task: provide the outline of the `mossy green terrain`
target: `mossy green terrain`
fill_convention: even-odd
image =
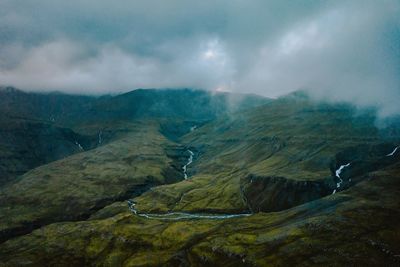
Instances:
[[[206,266],[286,266],[290,265],[313,266],[341,266],[345,265],[392,266],[399,264],[400,247],[398,242],[400,229],[399,216],[400,201],[398,197],[400,185],[399,173],[400,165],[396,164],[379,171],[368,174],[363,181],[347,190],[285,211],[269,213],[259,213],[249,217],[223,220],[196,220],[168,221],[148,219],[135,216],[126,210],[109,217],[78,222],[55,223],[34,231],[30,234],[7,241],[0,246],[0,255],[4,266],[53,266],[89,265],[112,266]]]
[[[222,115],[234,110],[242,110],[266,103],[269,99],[251,95],[219,94],[212,94],[206,91],[185,89],[175,90],[139,89],[120,95],[95,97],[75,95],[68,95],[60,93],[27,93],[11,87],[0,87],[0,186],[36,167],[65,157],[81,151],[95,148],[104,143],[118,139],[120,134],[129,131],[123,124],[145,119],[158,120],[160,124],[160,132],[169,139],[176,140],[194,126],[199,126]]]
[[[4,114],[0,114],[0,186],[1,186],[19,176],[36,167],[68,156],[80,152],[84,149],[88,150],[97,146],[97,135],[89,135],[82,133],[78,133],[70,129],[41,120],[37,119],[30,119],[15,117],[10,117]]]
[[[188,169],[191,179],[176,184],[157,187],[136,199],[138,209],[144,211],[174,211],[183,210],[191,212],[201,211],[220,212],[242,212],[251,210],[278,211],[328,195],[335,189],[338,178],[335,174],[340,165],[353,161],[353,166],[343,175],[358,176],[391,164],[397,160],[385,157],[394,147],[399,138],[398,134],[387,135],[387,129],[378,129],[375,125],[375,118],[370,111],[356,113],[355,109],[346,105],[334,105],[314,103],[308,99],[288,97],[274,101],[269,104],[244,112],[224,117],[214,122],[209,123],[181,138],[184,145],[194,151],[194,160]],[[342,188],[352,185],[347,178]],[[353,178],[353,183],[360,180]]]
[[[0,199],[0,230],[2,234],[2,239],[12,236],[14,232],[23,233],[52,222],[85,219],[93,213],[106,205],[118,200],[123,200],[140,193],[155,185],[174,182],[183,179],[182,174],[172,167],[171,158],[165,153],[165,147],[174,145],[158,132],[159,125],[146,120],[146,124],[138,123],[125,124],[128,133],[116,141],[86,152],[82,152],[61,160],[33,169],[16,180],[6,185],[1,190]]]
[[[165,93],[160,105],[150,99],[155,93],[142,91],[137,94],[103,98],[90,105],[90,116],[68,120],[68,113],[61,113],[59,126],[66,125],[79,136],[88,136],[93,143],[90,148],[33,169],[6,184],[0,188],[0,266],[360,266],[395,266],[400,264],[400,153],[389,155],[399,143],[400,131],[394,126],[377,128],[373,111],[360,111],[348,105],[319,103],[294,95],[272,101],[264,105],[232,113],[217,111],[186,117],[188,112],[187,96],[193,96],[193,92],[187,91],[177,100]],[[188,214],[218,214],[227,215],[252,213],[252,215],[226,219],[186,217],[178,218],[173,212]],[[168,113],[163,117],[160,111],[171,103],[186,103],[177,110],[167,107]],[[145,101],[133,108],[128,105],[132,98]],[[130,210],[127,199],[135,202],[134,210]],[[335,171],[349,163],[342,171],[339,178]],[[166,215],[158,217],[146,217],[147,213]],[[184,179],[184,165],[189,178]],[[194,160],[189,164],[191,150]],[[201,94],[197,101],[205,100]],[[142,113],[152,115],[140,117]]]

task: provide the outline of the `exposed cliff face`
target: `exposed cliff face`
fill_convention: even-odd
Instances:
[[[396,144],[392,143],[380,143],[382,144],[370,145],[367,144],[350,147],[336,154],[334,160],[331,162],[330,167],[332,173],[332,177],[335,177],[335,181],[341,183],[341,190],[345,189],[362,180],[362,177],[369,172],[379,170],[395,163],[400,158],[400,153],[397,153]],[[338,170],[342,167],[347,166],[340,171],[340,175],[338,175]]]
[[[258,212],[260,211],[267,212],[280,211],[314,200],[318,199],[331,193],[334,185],[333,180],[330,179],[318,181],[303,181],[287,179],[283,177],[269,176],[262,177],[262,176],[249,175],[242,180],[242,192],[247,202],[249,209],[254,212]]]
[[[302,181],[298,179],[295,180],[277,176],[262,176],[251,174],[241,179],[242,193],[248,205],[249,209],[255,212],[261,211],[266,212],[279,211],[303,204],[346,189],[365,179],[367,173],[382,169],[397,162],[400,155],[400,151],[397,152],[395,144],[387,143],[373,145],[361,145],[347,148],[344,151],[337,153],[331,163],[331,168],[332,176],[313,181]]]

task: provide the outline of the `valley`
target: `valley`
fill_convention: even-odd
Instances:
[[[293,265],[312,266],[373,265],[378,263],[393,266],[399,264],[400,214],[399,184],[400,156],[398,148],[400,141],[400,127],[396,123],[377,128],[374,112],[370,110],[358,110],[351,105],[316,102],[300,93],[291,94],[274,100],[253,96],[214,95],[194,90],[136,90],[121,96],[86,97],[74,96],[51,96],[63,103],[70,97],[75,97],[85,113],[77,112],[79,106],[65,105],[65,110],[56,111],[18,110],[18,117],[12,100],[15,94],[29,102],[42,97],[35,95],[27,96],[15,89],[8,89],[3,100],[9,104],[3,105],[4,123],[0,137],[8,145],[28,143],[22,149],[0,150],[0,157],[18,163],[14,169],[2,168],[7,177],[0,186],[0,266],[79,266],[83,265],[120,266],[284,266]],[[34,165],[25,166],[38,151],[42,151],[46,157],[39,157]],[[22,132],[20,139],[11,139],[17,132]],[[189,98],[199,104],[187,106]],[[233,97],[235,109],[229,108]]]
[[[230,0],[212,1],[170,0],[98,1],[0,0],[0,267],[352,267],[400,267],[400,0],[336,0],[332,1]]]

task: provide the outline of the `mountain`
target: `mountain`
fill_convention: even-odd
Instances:
[[[119,96],[88,97],[23,93],[17,90],[7,93],[20,95],[8,101],[6,120],[22,126],[10,128],[9,132],[18,131],[33,137],[8,138],[6,144],[15,149],[14,155],[20,155],[23,147],[32,147],[31,151],[39,151],[48,158],[37,161],[36,166],[21,167],[0,189],[0,262],[5,266],[266,266],[376,265],[395,266],[399,264],[400,199],[399,194],[400,148],[400,125],[396,122],[378,128],[374,110],[360,110],[348,104],[315,102],[301,92],[272,100],[255,96],[216,94],[193,90],[136,90]],[[48,98],[67,99],[76,99],[62,109],[46,107],[47,112],[38,111],[36,104],[16,105],[23,99],[28,102],[42,97]],[[31,158],[20,156],[12,161],[31,163]],[[44,139],[54,144],[51,149],[39,143]],[[1,135],[5,136],[7,123],[3,123]],[[11,170],[12,164],[5,162],[6,170]],[[73,141],[81,141],[82,150]],[[51,113],[55,121],[48,118]]]
[[[190,166],[189,173],[203,179],[196,179],[188,185],[183,183],[162,187],[144,194],[138,202],[138,207],[148,211],[183,210],[193,212],[206,210],[219,212],[270,211],[280,211],[330,194],[335,190],[337,181],[335,171],[342,165],[352,162],[352,166],[343,171],[344,178],[355,176],[350,183],[346,178],[339,189],[344,189],[359,181],[356,177],[395,162],[393,157],[385,157],[398,143],[399,135],[387,136],[388,129],[377,129],[374,122],[376,118],[369,112],[357,114],[353,107],[346,105],[315,104],[306,99],[280,99],[269,104],[229,117],[224,117],[208,124],[188,134],[183,138],[183,142],[194,154],[194,163]]]
[[[185,89],[139,89],[126,93],[114,96],[107,95],[99,97],[95,97],[75,95],[68,95],[61,93],[27,93],[12,87],[0,87],[0,112],[10,117],[29,119],[38,119],[66,126],[73,127],[79,125],[104,121],[127,120],[135,120],[143,118],[168,118],[185,120],[206,121],[213,119],[220,115],[264,104],[271,100],[259,96],[222,93],[214,93],[201,90]]]
[[[55,93],[46,94],[42,93],[27,93],[12,87],[0,87],[0,186],[31,169],[39,166],[85,150],[89,150],[116,138],[120,134],[130,130],[119,127],[125,123],[146,119],[160,120],[161,131],[172,140],[189,131],[192,126],[202,124],[222,114],[263,104],[270,100],[255,96],[217,94],[196,90],[136,90],[122,95],[112,96],[93,97]]]
[[[11,119],[1,114],[0,119],[0,186],[18,176],[34,168],[49,162],[54,161],[93,147],[96,145],[95,142],[91,136],[81,135],[67,128],[58,127],[53,124],[38,120],[16,119],[18,118]]]
[[[25,92],[13,87],[0,87],[0,108],[1,114],[5,115],[10,118],[18,118],[36,120],[41,120],[54,123],[65,117],[78,117],[83,114],[80,112],[88,110],[96,98],[87,96],[69,95],[53,92],[55,93],[41,93]]]

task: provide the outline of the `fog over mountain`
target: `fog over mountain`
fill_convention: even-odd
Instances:
[[[85,266],[171,267],[232,266],[400,266],[400,0],[222,0],[210,1],[178,0],[0,0],[0,267]]]
[[[382,116],[400,113],[400,4],[397,0],[377,1],[262,1],[228,0],[213,2],[179,0],[165,1],[129,1],[125,0],[111,1],[78,0],[62,1],[40,0],[0,0],[0,84],[17,86],[26,90],[45,91],[59,90],[69,93],[97,94],[123,92],[136,88],[175,88],[186,87],[245,93],[255,93],[270,97],[275,97],[300,89],[309,90],[317,98],[339,101],[349,101],[362,106],[377,105]]]

